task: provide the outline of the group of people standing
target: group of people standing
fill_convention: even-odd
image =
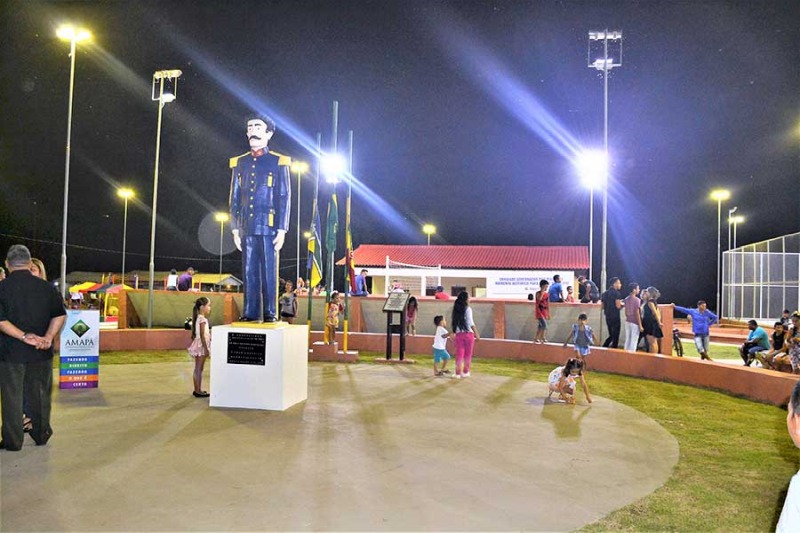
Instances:
[[[54,356],[53,341],[60,331],[65,321],[66,312],[62,298],[51,284],[47,282],[44,266],[41,261],[32,259],[29,249],[22,245],[14,245],[9,248],[5,261],[10,273],[0,284],[0,394],[2,398],[2,436],[0,447],[8,451],[17,451],[22,448],[25,432],[29,433],[36,445],[46,445],[53,433],[50,420],[53,379],[52,360]]]
[[[615,277],[610,280],[609,288],[600,297],[603,312],[608,330],[608,335],[603,343],[603,347],[618,348],[622,328],[620,311],[624,309],[625,323],[625,339],[624,350],[633,352],[637,351],[642,340],[646,342],[647,351],[651,353],[658,353],[660,340],[663,336],[663,324],[658,302],[660,291],[655,287],[651,286],[642,291],[638,283],[633,282],[629,284],[627,297],[621,293],[622,282],[619,278]]]

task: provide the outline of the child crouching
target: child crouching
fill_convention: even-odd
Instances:
[[[559,400],[572,404],[575,404],[575,390],[577,381],[581,382],[588,403],[592,403],[587,384],[582,372],[584,367],[584,362],[576,358],[569,358],[565,364],[554,369],[550,374],[548,380],[548,400],[554,392],[559,392]]]

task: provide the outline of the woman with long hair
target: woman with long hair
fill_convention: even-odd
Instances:
[[[456,373],[455,378],[459,379],[469,377],[470,375],[470,368],[474,344],[480,337],[474,323],[472,310],[469,304],[469,297],[467,292],[461,291],[457,297],[453,307],[451,324],[455,333],[456,359]]]
[[[642,323],[648,346],[649,353],[658,353],[660,340],[663,336],[661,317],[660,311],[658,308],[657,301],[660,296],[660,291],[651,285],[647,290],[648,296],[647,302],[643,309]]]
[[[47,281],[47,276],[45,267],[42,261],[36,258],[31,258],[31,271],[33,275]]]

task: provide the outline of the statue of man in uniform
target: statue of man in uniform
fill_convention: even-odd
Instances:
[[[276,313],[278,294],[278,275],[279,253],[289,226],[291,191],[289,170],[291,163],[290,158],[268,150],[268,143],[275,131],[275,122],[264,116],[253,116],[247,120],[247,135],[251,151],[230,160],[231,175],[230,208],[232,235],[237,248],[242,251],[242,261],[244,285],[244,310],[240,320],[273,322],[277,320]]]

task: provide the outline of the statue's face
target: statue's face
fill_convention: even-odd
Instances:
[[[264,121],[257,119],[247,121],[247,135],[250,147],[252,150],[265,149],[274,132],[268,131],[266,123]]]

